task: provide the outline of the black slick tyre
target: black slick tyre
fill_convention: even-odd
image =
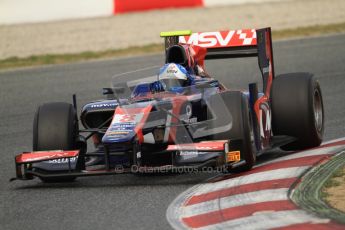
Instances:
[[[230,151],[235,151],[239,150],[241,155],[241,160],[244,160],[244,164],[235,168],[229,168],[228,171],[237,173],[250,170],[254,165],[256,161],[256,150],[254,137],[253,130],[252,119],[250,115],[249,103],[247,98],[242,92],[238,91],[232,91],[230,92],[225,92],[220,94],[223,103],[218,102],[210,100],[210,102],[217,105],[221,104],[222,109],[214,110],[214,116],[217,117],[213,124],[215,127],[219,125],[217,120],[221,119],[223,124],[227,119],[229,121],[225,123],[231,123],[231,129],[225,132],[214,135],[212,137],[213,140],[228,139],[230,140]],[[231,114],[229,116],[225,114]]]
[[[311,73],[292,73],[278,76],[274,79],[271,93],[272,111],[272,127],[274,135],[288,135],[296,138],[296,141],[282,147],[285,150],[300,150],[315,147],[321,145],[324,128],[324,113],[322,96],[320,86]]]
[[[54,103],[49,103],[41,105],[37,110],[34,118],[33,133],[33,151],[60,150],[76,150],[76,138],[78,134],[78,123],[77,119],[76,112],[72,105],[67,103],[59,102]],[[50,178],[41,178],[42,181],[47,182],[60,182],[73,181],[76,177],[70,177],[56,178],[52,177]]]

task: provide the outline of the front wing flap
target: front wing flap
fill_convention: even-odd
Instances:
[[[221,140],[217,141],[209,141],[197,143],[188,144],[170,145],[168,146],[167,151],[176,152],[175,163],[178,165],[199,164],[210,161],[215,160],[216,162],[215,166],[219,167],[239,162],[241,159],[240,155],[240,151],[229,151],[229,141],[225,140]]]
[[[42,168],[43,170],[64,171],[70,171],[76,170],[77,161],[80,151],[78,150],[65,151],[61,150],[55,150],[53,151],[42,151],[28,152],[24,152],[20,154],[15,157],[16,179],[20,179],[24,180],[29,179],[33,179],[32,174],[27,172],[31,172],[33,168]]]

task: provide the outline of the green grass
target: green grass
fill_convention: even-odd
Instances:
[[[273,40],[286,39],[286,38],[299,37],[306,37],[310,36],[323,35],[335,33],[341,33],[345,32],[345,22],[343,23],[324,25],[320,25],[305,27],[301,27],[293,29],[288,29],[276,31],[273,31]]]
[[[97,52],[89,51],[80,53],[72,54],[57,54],[37,55],[24,58],[13,57],[1,60],[0,61],[0,69],[6,69],[22,67],[55,64],[71,63],[80,61],[101,59],[118,57],[139,55],[146,54],[151,54],[160,52],[164,51],[163,44],[153,44],[144,46],[136,47],[132,47],[124,49],[109,50]],[[338,33],[345,32],[345,23],[338,23],[340,24],[320,25],[307,27],[303,27],[292,29],[281,30],[277,31],[273,31],[273,41],[277,40],[296,37],[304,37],[320,35],[332,33]]]
[[[164,49],[162,44],[154,44],[138,47],[132,47],[124,49],[110,50],[96,52],[92,51],[88,51],[80,53],[74,54],[58,54],[36,55],[30,56],[25,58],[11,57],[6,59],[0,60],[0,69],[5,69],[21,67],[33,66],[55,64],[59,64],[70,63],[89,60],[104,59],[109,58],[129,56],[162,52]]]
[[[321,198],[325,200],[329,195],[327,192],[327,189],[332,187],[336,187],[341,185],[341,182],[339,182],[339,179],[343,180],[345,183],[345,166],[343,167],[341,167],[334,172],[331,177],[325,183],[322,189],[321,190]]]

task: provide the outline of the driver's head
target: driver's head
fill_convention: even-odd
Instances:
[[[191,85],[192,84],[192,80],[190,75],[185,68],[181,65],[173,63],[170,63],[165,65],[161,68],[158,76],[158,80],[163,84],[166,90],[176,92],[181,92],[182,89]]]

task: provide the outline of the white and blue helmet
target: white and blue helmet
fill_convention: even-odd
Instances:
[[[163,84],[166,90],[170,91],[179,92],[184,87],[190,86],[192,83],[192,78],[186,69],[181,65],[173,63],[170,63],[166,64],[161,68],[158,76],[158,80]]]

